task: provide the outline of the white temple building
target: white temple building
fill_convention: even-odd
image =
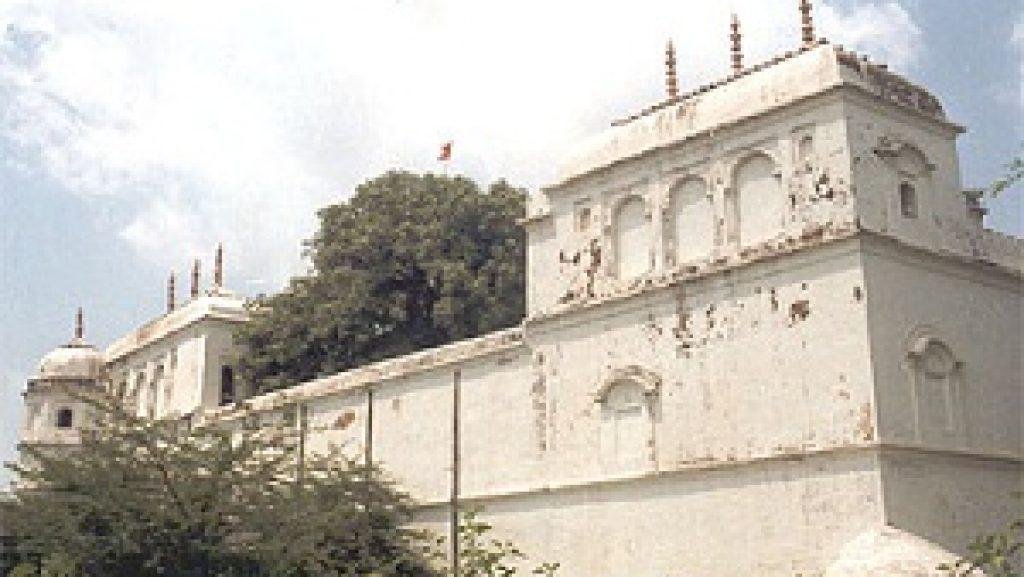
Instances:
[[[381,463],[420,504],[420,522],[445,534],[454,492],[460,506],[482,507],[489,522],[536,559],[562,562],[562,577],[855,577],[938,576],[936,565],[963,552],[971,538],[1008,522],[1012,492],[1024,489],[1024,241],[983,228],[979,193],[962,189],[955,142],[964,129],[948,119],[935,95],[864,57],[814,37],[807,9],[801,47],[754,66],[744,66],[736,24],[731,75],[685,94],[678,89],[670,49],[666,100],[615,123],[575,153],[552,183],[535,193],[523,224],[528,234],[527,312],[521,326],[358,368],[262,396],[241,389],[230,370],[232,328],[246,320],[245,301],[225,290],[219,272],[212,292],[200,294],[196,275],[191,300],[116,341],[101,354],[75,340],[45,357],[26,394],[25,444],[65,439],[79,423],[75,408],[50,383],[61,380],[108,388],[141,414],[206,422],[294,416],[311,452],[334,445]]]

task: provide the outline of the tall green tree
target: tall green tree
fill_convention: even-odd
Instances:
[[[485,191],[468,178],[392,171],[360,185],[349,200],[319,210],[319,230],[305,245],[312,267],[311,274],[293,279],[286,291],[258,301],[253,320],[242,328],[237,340],[246,350],[239,363],[242,376],[262,390],[276,389],[355,366],[511,326],[524,316],[525,236],[516,221],[525,214],[526,193],[500,180]]]
[[[383,577],[431,577],[439,574],[429,535],[408,528],[411,502],[374,471],[335,454],[299,458],[295,426],[227,429],[221,426],[186,427],[175,421],[151,421],[126,414],[112,400],[94,401],[103,415],[95,429],[84,433],[82,445],[71,450],[26,447],[31,466],[14,466],[25,488],[5,512],[5,520],[26,557],[43,559],[51,574],[96,577],[333,577],[364,575]]]

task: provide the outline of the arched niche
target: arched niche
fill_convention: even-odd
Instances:
[[[677,182],[669,191],[665,233],[667,261],[671,264],[681,264],[707,257],[713,249],[715,221],[714,208],[707,184],[703,179],[696,177],[688,177]]]
[[[657,373],[636,365],[630,365],[610,370],[602,380],[594,395],[596,403],[604,403],[613,387],[623,383],[634,383],[639,387],[642,394],[648,398],[655,397],[660,391],[662,379]]]
[[[962,385],[964,364],[957,356],[949,344],[930,329],[924,328],[914,332],[908,340],[905,359],[913,420],[915,440],[927,444],[941,444],[956,443],[962,433],[963,423]]]
[[[901,176],[909,178],[919,178],[928,174],[931,170],[931,166],[928,162],[926,156],[915,146],[908,144],[903,144],[899,148],[893,163],[896,170]]]
[[[631,195],[620,201],[613,212],[612,233],[615,261],[615,274],[620,279],[626,280],[636,278],[649,271],[651,258],[650,233],[649,221],[644,200],[640,196]]]
[[[636,366],[630,366],[611,371],[602,382],[595,396],[595,400],[600,406],[600,436],[601,458],[604,469],[611,473],[632,473],[647,470],[653,462],[655,453],[654,418],[655,403],[660,389],[661,379],[654,373]]]
[[[734,235],[741,245],[750,246],[775,237],[782,231],[785,221],[785,208],[786,198],[782,191],[777,166],[773,159],[764,153],[756,153],[742,159],[734,168],[732,193],[736,215],[734,219],[738,234]]]

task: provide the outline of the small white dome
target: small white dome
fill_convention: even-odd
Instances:
[[[73,342],[56,349],[45,355],[39,363],[38,379],[58,378],[73,379],[98,379],[101,375],[103,364],[103,357],[93,346]]]
[[[837,559],[826,571],[825,577],[946,577],[949,572],[938,570],[940,564],[953,562],[957,556],[934,543],[895,528],[882,527],[863,532],[843,546]],[[978,577],[985,577],[980,573],[974,573]]]

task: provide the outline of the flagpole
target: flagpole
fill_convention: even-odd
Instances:
[[[443,177],[447,178],[448,174],[448,166],[451,160],[451,154],[452,142],[450,140],[442,144],[440,156],[438,156],[438,160],[441,164]]]

